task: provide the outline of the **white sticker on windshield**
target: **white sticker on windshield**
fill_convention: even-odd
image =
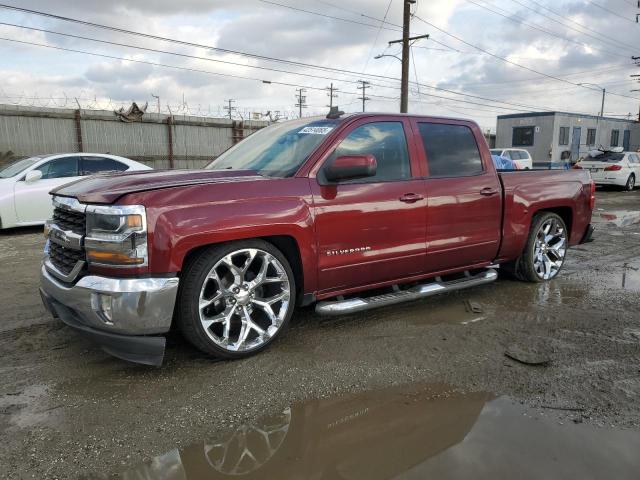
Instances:
[[[317,126],[315,127],[311,126],[307,126],[298,132],[300,134],[307,134],[326,135],[335,127],[321,127]]]

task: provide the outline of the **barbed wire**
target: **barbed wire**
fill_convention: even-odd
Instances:
[[[133,101],[115,100],[111,98],[100,98],[96,96],[89,96],[85,90],[81,90],[77,95],[68,95],[65,91],[57,96],[52,94],[42,95],[37,93],[29,94],[24,91],[20,92],[8,92],[0,86],[0,104],[10,105],[19,107],[75,109],[90,110],[116,110],[129,107]],[[167,115],[192,116],[211,118],[228,118],[229,114],[224,109],[222,105],[204,105],[200,103],[193,105],[186,101],[161,103],[159,113],[156,106],[150,100],[147,112]],[[232,119],[239,120],[253,120],[272,119],[287,120],[297,118],[299,114],[295,110],[285,107],[277,107],[268,109],[255,107],[236,107],[232,113]]]

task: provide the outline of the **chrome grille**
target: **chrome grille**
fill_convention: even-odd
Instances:
[[[53,218],[53,223],[57,225],[61,230],[70,231],[79,235],[85,235],[86,228],[85,225],[85,213],[56,206],[54,209]]]
[[[49,249],[49,259],[54,266],[61,272],[67,275],[70,273],[79,261],[84,261],[85,257],[83,251],[66,248],[51,241]]]

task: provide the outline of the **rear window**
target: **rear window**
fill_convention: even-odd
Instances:
[[[624,153],[604,152],[603,154],[597,155],[591,153],[583,160],[588,161],[615,162],[621,161],[624,157]]]
[[[458,177],[478,175],[484,173],[480,153],[472,131],[469,127],[460,125],[425,123],[419,123],[419,131],[422,138],[427,158],[429,173],[429,177]]]

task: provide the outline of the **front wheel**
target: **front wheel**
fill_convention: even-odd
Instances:
[[[624,190],[627,191],[633,191],[635,187],[635,180],[636,182],[635,175],[633,174],[631,174],[628,179],[624,187]]]
[[[531,282],[543,282],[555,278],[564,264],[568,243],[568,235],[565,223],[559,215],[551,212],[541,212],[534,216],[524,251],[518,259],[511,265],[513,273],[519,280]]]
[[[178,324],[184,336],[195,346],[204,352],[222,358],[244,358],[265,348],[286,328],[294,309],[296,286],[292,270],[285,256],[273,245],[261,240],[247,240],[215,246],[193,257],[185,268],[179,298],[179,311]]]

